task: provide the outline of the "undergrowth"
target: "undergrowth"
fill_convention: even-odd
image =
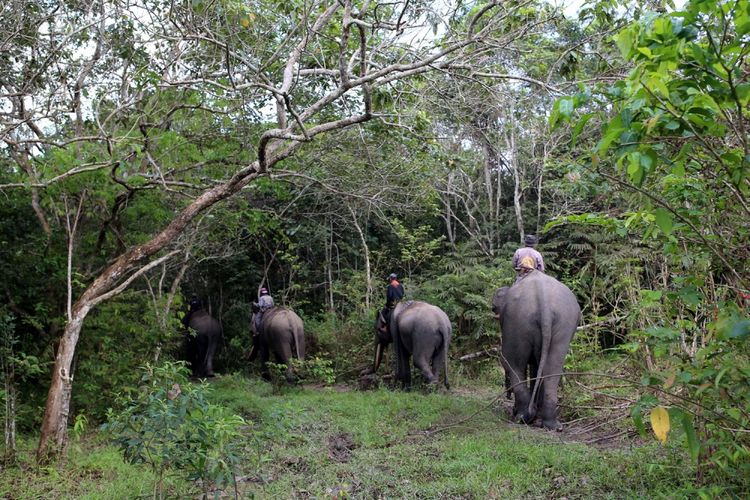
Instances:
[[[572,439],[572,433],[551,433],[507,421],[508,403],[491,395],[486,388],[474,388],[463,379],[450,393],[405,392],[380,389],[363,393],[344,386],[321,388],[289,387],[281,394],[274,394],[271,384],[233,374],[211,381],[210,401],[254,424],[243,433],[236,492],[233,488],[211,493],[246,498],[285,498],[305,496],[332,498],[537,498],[541,497],[598,498],[674,497],[695,494],[691,484],[694,471],[681,448],[623,438],[604,446],[592,446]],[[33,439],[24,439],[18,463],[0,472],[0,498],[127,498],[151,496],[156,476],[142,465],[130,465],[94,431],[72,444],[68,461],[48,468],[35,468],[32,459]],[[184,474],[166,471],[162,488],[167,497],[200,496],[201,485],[184,480]],[[565,399],[572,389],[567,386]]]

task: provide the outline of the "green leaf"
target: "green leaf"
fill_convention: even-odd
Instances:
[[[574,127],[572,134],[571,141],[571,147],[575,147],[578,135],[579,136],[586,124],[594,115],[593,113],[587,113],[580,118]]]
[[[597,150],[600,155],[604,155],[609,148],[612,142],[619,137],[621,133],[625,130],[622,124],[622,119],[618,114],[609,124],[604,134],[597,147]]]
[[[618,35],[617,33],[614,38],[617,45],[624,59],[628,59],[631,52],[634,40],[634,34],[632,28],[622,30]]]
[[[650,49],[646,47],[640,47],[636,50],[640,53],[646,56],[647,58],[652,59],[653,57],[652,53]]]
[[[750,83],[743,83],[736,86],[737,95],[742,106],[746,106],[750,100]]]
[[[657,226],[658,226],[665,235],[669,235],[673,228],[673,218],[671,212],[663,208],[657,208],[654,213]]]
[[[661,75],[655,75],[648,79],[647,85],[651,90],[665,98],[669,98],[670,94],[667,86],[662,79]]]
[[[637,430],[640,435],[645,437],[647,435],[645,426],[643,422],[642,409],[640,405],[636,404],[631,410],[631,417]]]
[[[697,462],[700,452],[700,442],[698,439],[692,419],[692,416],[686,412],[682,412],[681,423],[687,439],[687,447],[692,459]]]
[[[569,119],[571,117],[574,110],[574,98],[562,98],[558,101],[559,103],[559,108],[560,114],[564,117]]]

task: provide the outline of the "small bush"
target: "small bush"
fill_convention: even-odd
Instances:
[[[193,384],[188,382],[189,371],[183,363],[167,362],[157,367],[146,365],[140,390],[134,395],[125,397],[122,401],[123,408],[119,411],[109,410],[104,430],[109,432],[114,442],[122,451],[126,459],[132,463],[144,463],[150,466],[156,475],[155,494],[161,494],[164,473],[170,470],[184,471],[189,479],[200,480],[206,495],[211,484],[222,488],[234,482],[234,476],[240,461],[240,448],[238,444],[242,427],[248,425],[242,417],[228,413],[225,408],[208,402],[207,398],[210,388],[207,384]]]

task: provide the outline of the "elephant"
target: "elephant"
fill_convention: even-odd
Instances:
[[[406,388],[411,386],[411,374],[409,362],[412,357],[415,365],[430,384],[437,384],[442,369],[446,389],[450,388],[448,375],[447,356],[452,333],[452,327],[449,319],[443,310],[436,306],[420,301],[409,301],[398,303],[390,315],[389,328],[386,327],[384,316],[380,311],[376,320],[376,351],[373,367],[366,372],[375,373],[380,365],[383,352],[389,343],[393,343],[396,360],[396,378]]]
[[[298,360],[304,360],[305,354],[305,346],[304,327],[301,319],[296,313],[289,309],[281,307],[272,307],[263,313],[260,323],[260,331],[256,330],[255,311],[250,322],[253,335],[253,345],[249,360],[253,361],[259,352],[262,365],[262,376],[266,379],[270,379],[267,364],[272,352],[276,363],[289,365],[295,354]],[[287,379],[291,379],[291,375],[288,371]]]
[[[581,316],[580,307],[575,296],[568,287],[552,277],[537,270],[533,270],[512,286],[498,289],[493,297],[492,309],[501,326],[502,334],[502,363],[510,382],[515,400],[513,415],[527,425],[533,422],[537,414],[537,404],[541,401],[541,418],[544,429],[562,430],[557,414],[558,387],[565,357]],[[526,376],[527,368],[534,383],[531,395]]]
[[[223,334],[222,327],[219,321],[212,317],[205,309],[200,299],[193,297],[189,303],[190,308],[188,313],[183,319],[184,325],[195,332],[187,334],[187,355],[193,377],[200,378],[214,377],[213,364],[213,359]]]

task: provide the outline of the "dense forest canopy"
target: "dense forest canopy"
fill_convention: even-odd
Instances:
[[[41,433],[39,460],[51,459],[66,447],[69,426],[81,415],[102,422],[116,395],[134,391],[144,362],[181,359],[182,319],[188,298],[197,294],[223,326],[224,340],[215,365],[220,373],[252,372],[243,355],[250,349],[249,308],[265,285],[279,304],[294,308],[305,321],[310,354],[329,363],[337,380],[350,380],[371,357],[374,316],[383,303],[387,275],[396,272],[408,296],[441,306],[453,324],[452,360],[496,345],[500,334],[488,305],[495,289],[516,279],[509,259],[527,234],[538,234],[548,273],[572,288],[584,316],[572,348],[577,370],[616,358],[640,385],[630,410],[635,427],[668,406],[672,427],[680,427],[699,480],[734,483],[734,493],[748,489],[750,402],[750,273],[750,158],[748,130],[750,8],[746,0],[689,0],[676,7],[671,2],[603,0],[583,3],[575,18],[545,1],[407,2],[295,0],[100,0],[95,2],[11,0],[0,6],[0,269],[3,277],[0,319],[6,451],[11,453],[14,432]]]

